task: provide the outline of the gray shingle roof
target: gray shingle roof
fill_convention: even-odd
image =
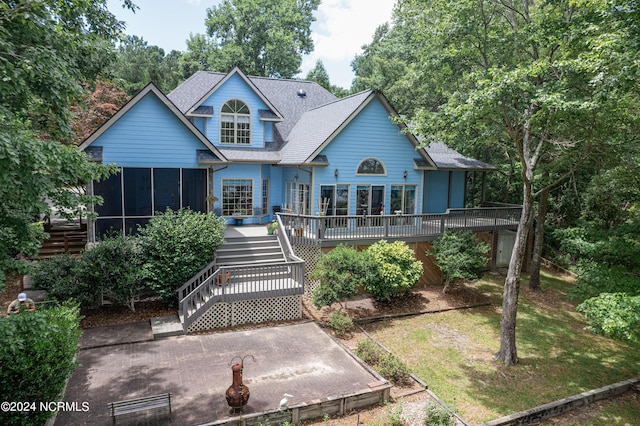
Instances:
[[[439,169],[454,169],[477,170],[494,170],[497,169],[493,166],[483,162],[463,155],[452,149],[442,142],[431,142],[425,150],[436,164]]]
[[[282,164],[299,164],[309,160],[314,151],[330,138],[339,127],[372,95],[373,91],[365,91],[310,110],[303,114],[289,134],[288,139],[282,150]]]
[[[310,109],[335,101],[336,97],[318,84],[310,81],[267,78],[263,77],[248,77],[265,98],[267,98],[283,117],[283,121],[275,124],[274,141],[281,142],[287,138],[288,134],[302,115]],[[184,114],[200,101],[212,89],[223,80],[227,74],[207,71],[199,71],[171,92],[167,96]],[[305,90],[306,96],[302,97],[298,96],[299,89]],[[259,113],[265,115],[264,111]]]
[[[339,99],[315,82],[259,77],[247,77],[264,98],[278,111],[258,110],[260,119],[277,120],[280,113],[283,119],[274,123],[273,145],[261,149],[230,147],[218,147],[219,152],[231,161],[244,162],[262,162],[286,164],[298,164],[315,161],[310,156],[330,138],[374,92],[366,91],[345,98]],[[184,114],[201,102],[206,95],[229,74],[199,70],[183,83],[166,96]],[[496,170],[492,165],[464,156],[441,142],[432,142],[424,151],[435,163],[439,169],[488,170]],[[427,168],[432,167],[425,158],[415,158],[414,162],[417,168]]]

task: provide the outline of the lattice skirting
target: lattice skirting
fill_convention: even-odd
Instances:
[[[305,261],[305,294],[312,294],[319,283],[319,281],[311,279],[309,276],[315,269],[317,264],[322,256],[322,250],[320,246],[316,246],[294,245],[293,248],[295,255],[299,257]]]
[[[302,295],[294,295],[292,296],[245,300],[227,303],[218,303],[214,305],[205,313],[188,327],[188,332],[193,332],[212,329],[251,323],[259,323],[271,321],[277,321],[297,319],[302,317]]]

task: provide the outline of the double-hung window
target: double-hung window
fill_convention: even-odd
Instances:
[[[243,101],[233,99],[226,102],[222,107],[220,117],[220,144],[234,144],[249,145],[251,142],[251,116],[249,108]]]

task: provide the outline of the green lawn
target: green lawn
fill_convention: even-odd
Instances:
[[[528,282],[523,280],[520,293],[517,328],[517,345],[520,362],[516,366],[506,367],[492,358],[498,350],[502,288],[504,277],[487,275],[473,286],[492,298],[493,306],[461,311],[453,311],[373,324],[365,327],[374,337],[406,362],[414,374],[426,382],[432,390],[447,403],[458,410],[462,417],[474,423],[479,423],[592,389],[635,377],[640,374],[640,344],[630,344],[599,336],[584,330],[585,320],[566,299],[566,293],[572,284],[549,274],[542,274],[542,293],[532,293],[527,288]],[[618,419],[614,424],[632,424],[638,417],[639,407],[613,404],[607,408],[613,412],[601,414]],[[624,416],[632,416],[627,423]]]

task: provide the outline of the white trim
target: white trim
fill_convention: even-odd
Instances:
[[[355,176],[374,176],[372,177],[381,176],[388,176],[387,171],[387,169],[383,162],[379,159],[375,157],[366,157],[358,163],[358,164],[355,171]],[[383,169],[383,173],[359,173],[358,170],[362,164],[364,162],[368,160],[372,160],[376,161],[381,165]]]

